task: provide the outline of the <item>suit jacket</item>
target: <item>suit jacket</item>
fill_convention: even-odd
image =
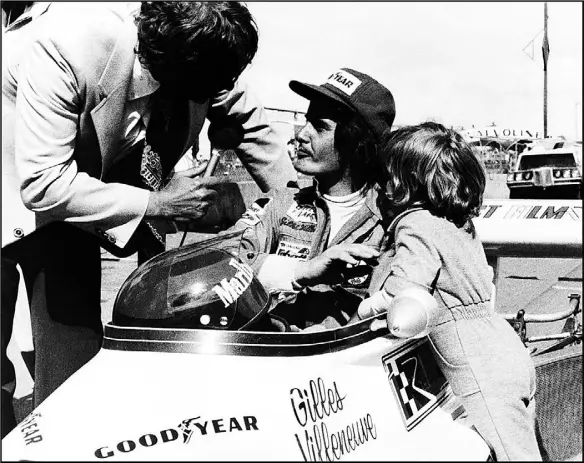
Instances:
[[[150,197],[147,190],[120,183],[106,183],[102,181],[120,156],[118,147],[123,134],[122,119],[132,76],[137,38],[135,25],[127,4],[83,3],[54,3],[44,14],[20,30],[4,47],[19,46],[20,53],[9,53],[3,65],[3,181],[6,173],[13,178],[3,184],[3,246],[50,222],[59,221],[69,222],[120,247],[124,247],[143,218]],[[284,145],[268,123],[265,112],[243,82],[238,82],[235,87],[202,104],[189,102],[189,130],[176,162],[191,146],[195,154],[198,150],[198,137],[205,120],[223,120],[228,116],[241,122],[245,137],[236,152],[260,188],[265,191],[297,179]]]

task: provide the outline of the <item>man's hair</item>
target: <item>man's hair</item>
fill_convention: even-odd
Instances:
[[[470,146],[459,133],[433,121],[401,128],[390,133],[384,144],[383,150],[387,176],[386,191],[388,198],[394,207],[409,207],[416,201],[420,201],[434,214],[445,218],[459,227],[465,226],[472,217],[478,216],[482,203],[486,180],[484,169]]]
[[[348,166],[352,178],[357,181],[362,180],[369,188],[380,181],[379,173],[383,166],[379,161],[378,154],[378,144],[372,131],[357,114],[345,115],[338,120],[334,136],[334,142],[339,155],[341,166],[344,170]]]
[[[194,2],[154,1],[143,2],[136,20],[138,31],[138,42],[137,53],[141,62],[159,82],[171,82],[182,77],[209,75],[208,79],[232,84],[252,60],[258,49],[258,30],[253,17],[245,5],[238,2]]]

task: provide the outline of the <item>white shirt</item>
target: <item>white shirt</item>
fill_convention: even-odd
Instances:
[[[331,226],[328,241],[331,242],[342,227],[365,203],[366,199],[366,186],[363,186],[360,190],[345,196],[332,196],[324,194],[322,196],[326,203],[329,211],[330,221]]]
[[[152,76],[148,70],[142,66],[137,55],[134,62],[131,82],[127,99],[127,104],[124,110],[124,116],[125,126],[123,139],[121,143],[120,153],[125,153],[144,139],[146,135],[146,129],[148,125],[151,113],[151,96],[161,86]],[[135,17],[139,13],[140,3],[134,2],[130,2],[123,6],[131,17]]]
[[[152,94],[161,86],[152,76],[148,70],[144,68],[136,57],[134,64],[132,78],[129,91],[127,104],[124,110],[124,120],[126,124],[120,150],[123,153],[130,149],[145,138],[147,128],[151,113],[151,107],[149,104]]]

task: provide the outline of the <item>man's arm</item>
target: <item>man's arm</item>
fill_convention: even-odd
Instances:
[[[210,102],[208,117],[211,123],[219,123],[227,117],[235,119],[243,129],[243,142],[234,150],[254,180],[264,193],[272,189],[289,187],[291,182],[297,183],[297,175],[288,154],[285,142],[281,139],[270,125],[265,110],[248,86],[243,81],[238,81],[232,90],[223,92]]]
[[[41,222],[68,221],[99,235],[96,229],[105,229],[121,248],[126,244],[145,213],[149,198],[149,191],[118,183],[107,184],[79,170],[74,154],[79,120],[84,103],[83,78],[74,72],[68,60],[62,53],[63,47],[44,33],[25,50],[19,71],[19,79],[15,113],[15,154],[17,171],[21,181],[21,196],[25,206],[36,213]],[[98,159],[84,159],[89,164],[101,161]],[[56,32],[57,37],[63,41],[62,35]]]
[[[57,31],[51,30],[45,32],[26,49],[19,72],[20,76],[15,108],[16,165],[21,184],[21,198],[26,207],[35,212],[41,224],[56,221],[67,221],[121,248],[125,246],[143,218],[201,218],[218,195],[213,187],[224,180],[218,178],[198,179],[196,168],[183,172],[160,191],[153,192],[121,183],[105,183],[98,179],[101,166],[100,152],[96,150],[84,152],[76,148],[81,117],[88,117],[85,97],[90,91],[86,88],[85,73],[95,72],[90,64],[80,65],[79,48],[72,53],[70,43],[72,39]],[[80,171],[79,165],[84,165],[91,174]]]

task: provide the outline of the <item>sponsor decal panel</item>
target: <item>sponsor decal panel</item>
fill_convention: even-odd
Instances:
[[[257,423],[257,419],[253,416],[244,416],[243,420],[232,417],[228,419],[217,419],[209,421],[203,421],[199,415],[199,417],[191,418],[184,420],[179,424],[178,428],[182,431],[183,443],[188,444],[193,436],[198,434],[203,435],[214,433],[216,434],[230,432],[248,430],[258,430]]]
[[[356,265],[347,265],[347,269],[345,272],[345,280],[341,285],[345,287],[361,288],[368,287],[373,271],[372,267],[363,261],[359,261]]]
[[[314,206],[295,203],[293,203],[286,213],[293,221],[302,223],[315,224],[317,223],[316,209]]]
[[[241,217],[241,221],[249,225],[255,225],[259,223],[266,212],[265,209],[271,200],[272,199],[266,198],[260,198],[253,203],[245,212]]]
[[[582,220],[582,206],[560,205],[537,205],[533,204],[517,205],[503,205],[492,204],[488,205],[483,205],[477,218],[484,219],[538,219],[571,220],[579,221]]]
[[[327,83],[342,91],[349,96],[360,86],[362,82],[358,78],[347,72],[342,70],[339,70],[334,73],[330,75],[326,82]]]
[[[237,271],[232,278],[223,278],[218,285],[215,285],[212,289],[220,298],[226,307],[235,302],[247,289],[253,279],[253,271],[250,266],[237,260],[232,258],[229,263],[230,266],[234,267]]]
[[[37,443],[42,441],[43,437],[40,431],[39,420],[42,416],[40,413],[33,412],[26,417],[19,425],[20,430],[27,446],[31,444]]]
[[[257,417],[250,415],[245,416],[222,418],[207,420],[199,416],[182,420],[178,426],[151,433],[145,434],[137,438],[123,440],[114,445],[109,445],[101,447],[95,450],[94,456],[99,459],[106,459],[120,453],[129,453],[140,447],[147,448],[179,440],[184,444],[195,444],[198,438],[203,438],[208,435],[225,433],[255,431],[259,430]]]
[[[280,225],[283,226],[288,227],[294,230],[312,233],[316,232],[316,223],[307,223],[297,222],[285,216],[280,219]]]
[[[297,243],[289,241],[279,241],[278,247],[276,251],[276,255],[302,260],[307,260],[310,252],[309,244],[305,243]]]
[[[372,415],[368,413],[356,419],[348,418],[347,423],[341,426],[335,425],[334,427],[330,425],[331,418],[343,412],[347,395],[343,394],[335,381],[327,385],[323,379],[319,377],[300,387],[295,387],[290,390],[290,398],[293,415],[301,430],[294,435],[300,453],[304,461],[338,461],[343,455],[357,451],[359,447],[378,438],[377,432]]]
[[[408,344],[396,352],[382,358],[382,362],[387,373],[390,386],[398,402],[404,423],[408,431],[412,429],[443,401],[446,396],[447,382],[434,359],[430,346],[426,338],[412,344]]]
[[[515,139],[513,138],[534,139],[541,138],[541,134],[537,130],[524,128],[512,128],[488,127],[480,129],[471,129],[463,130],[462,134],[468,137],[473,138],[493,137],[498,138],[506,138]]]

